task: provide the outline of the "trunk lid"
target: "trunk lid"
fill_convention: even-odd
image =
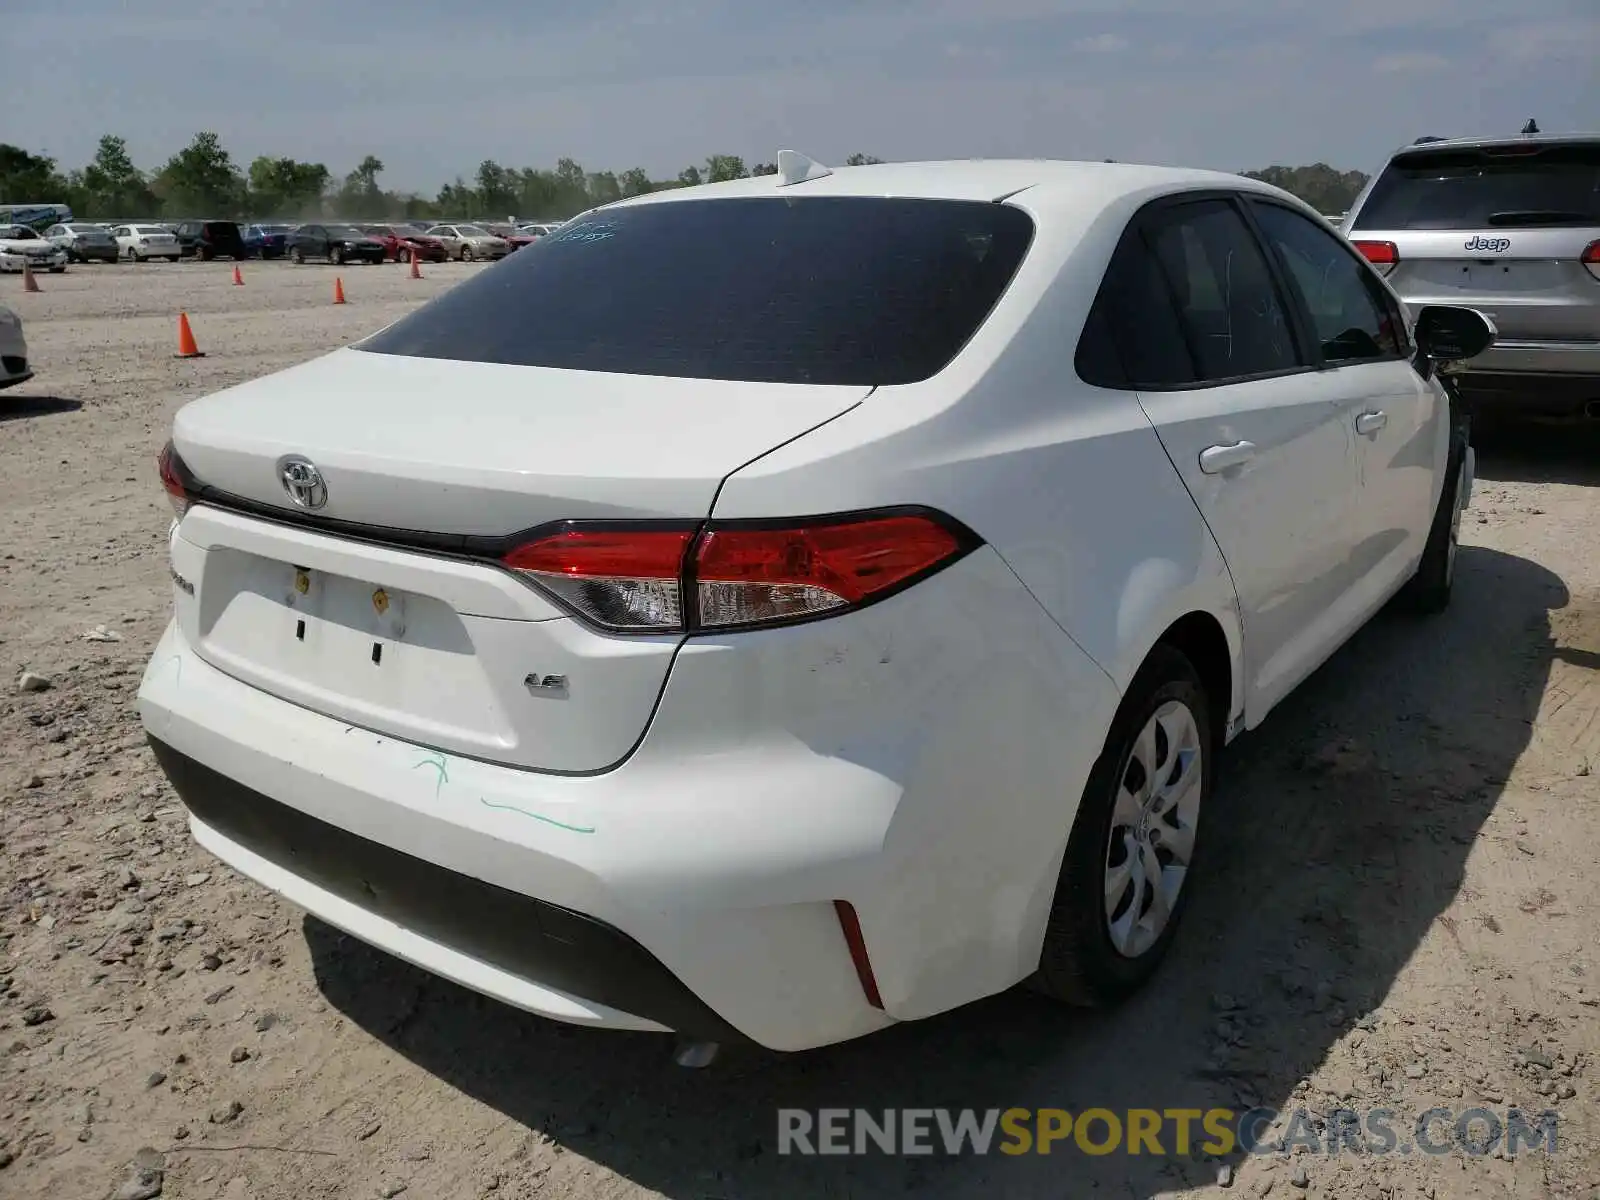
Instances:
[[[705,518],[722,480],[738,467],[855,406],[870,388],[749,384],[617,375],[411,358],[343,349],[318,361],[202,399],[179,411],[173,445],[200,484],[244,503],[195,504],[171,541],[179,626],[198,654],[216,668],[297,705],[440,752],[418,764],[446,777],[450,753],[521,767],[570,773],[605,770],[625,757],[644,732],[681,636],[610,636],[583,624],[544,594],[490,562],[381,542],[421,542],[414,534],[503,536],[564,519]],[[277,464],[287,454],[314,462],[326,482],[326,506],[305,514],[288,499]],[[374,538],[351,538],[295,516],[369,525]],[[434,786],[433,774],[419,770],[419,785]]]
[[[277,374],[232,388],[188,405],[176,417],[173,440],[179,453],[201,482],[239,497],[296,514],[277,471],[280,457],[300,454],[315,463],[327,484],[327,501],[315,516],[385,528],[447,534],[504,535],[560,519],[704,518],[721,481],[740,466],[856,405],[870,387],[765,384],[598,373],[397,356],[346,349]]]

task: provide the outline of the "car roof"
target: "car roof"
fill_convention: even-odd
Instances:
[[[720,183],[643,194],[606,207],[714,198],[832,196],[997,201],[1028,191],[1030,207],[1046,207],[1088,217],[1123,197],[1217,188],[1286,196],[1280,189],[1237,174],[1218,171],[1137,164],[1081,161],[981,159],[877,164],[836,169],[827,175],[784,186],[781,175],[764,175]]]
[[[1430,152],[1440,150],[1473,149],[1527,144],[1543,146],[1560,145],[1600,145],[1600,133],[1542,133],[1527,135],[1476,136],[1452,138],[1420,139],[1394,151],[1390,157],[1397,157],[1416,151]]]

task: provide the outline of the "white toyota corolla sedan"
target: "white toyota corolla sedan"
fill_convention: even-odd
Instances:
[[[324,920],[415,964],[524,1009],[568,1022],[799,1051],[934,1014],[1027,981],[1069,1003],[1110,1004],[1145,981],[1170,946],[1202,853],[1218,748],[1262,717],[1394,595],[1427,610],[1447,602],[1473,458],[1438,371],[1493,341],[1488,321],[1462,308],[1407,313],[1370,266],[1311,209],[1279,190],[1235,175],[1114,164],[1023,161],[893,164],[833,170],[786,151],[776,175],[634,198],[590,213],[347,349],[191,403],[179,412],[160,472],[178,515],[169,535],[175,610],[139,692],[143,724],[204,848]]]

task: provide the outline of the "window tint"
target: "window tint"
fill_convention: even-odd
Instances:
[[[1330,362],[1394,357],[1402,353],[1397,333],[1386,307],[1377,302],[1380,289],[1346,244],[1297,213],[1276,204],[1253,202],[1253,209],[1268,242],[1279,255],[1311,316],[1323,359]]]
[[[538,254],[512,256],[360,344],[361,349],[383,353],[621,373],[785,383],[885,385],[925,380],[946,365],[984,321],[1023,258],[1034,228],[1028,215],[1014,207],[990,203],[857,197],[811,197],[676,201],[625,206],[592,214],[543,240]]]
[[[1266,262],[1243,218],[1229,203],[1220,200],[1190,203],[1159,210],[1148,224],[1146,234],[1174,294],[1202,380],[1214,381],[1293,369],[1301,364],[1289,321]]]
[[[1162,388],[1179,387],[1196,382],[1195,368],[1168,287],[1155,260],[1135,227],[1126,232],[1108,267],[1078,349],[1077,368],[1083,381],[1103,387]]]
[[[1600,225],[1600,144],[1512,144],[1474,149],[1418,150],[1399,155],[1386,167],[1356,216],[1352,228],[1368,230],[1516,228]]]

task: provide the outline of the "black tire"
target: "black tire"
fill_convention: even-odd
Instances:
[[[1470,434],[1465,420],[1453,419],[1444,485],[1417,571],[1396,596],[1397,605],[1405,611],[1418,615],[1433,615],[1443,612],[1448,606],[1452,595],[1462,513],[1461,488]]]
[[[329,251],[329,260],[333,265],[338,266],[343,265],[344,259],[343,249],[338,246],[332,246]]]
[[[1209,697],[1190,659],[1174,648],[1160,643],[1153,649],[1130,686],[1114,718],[1102,753],[1091,771],[1068,842],[1044,938],[1038,970],[1029,982],[1033,989],[1062,1002],[1085,1007],[1111,1006],[1131,995],[1156,971],[1175,935],[1193,888],[1193,864],[1198,862],[1204,831],[1204,816],[1214,783],[1217,740]],[[1118,788],[1129,771],[1136,739],[1160,708],[1173,701],[1186,705],[1194,719],[1200,756],[1199,806],[1190,865],[1164,927],[1151,945],[1134,957],[1125,956],[1114,947],[1108,927],[1106,875]]]
[[[475,253],[470,245],[463,245],[460,256],[461,261],[465,263],[474,261],[475,257]]]
[[[296,265],[304,265],[306,260],[302,247],[296,246],[289,251],[290,261]]]
[[[403,246],[396,249],[395,261],[399,263],[408,263],[411,258],[411,251]]]

